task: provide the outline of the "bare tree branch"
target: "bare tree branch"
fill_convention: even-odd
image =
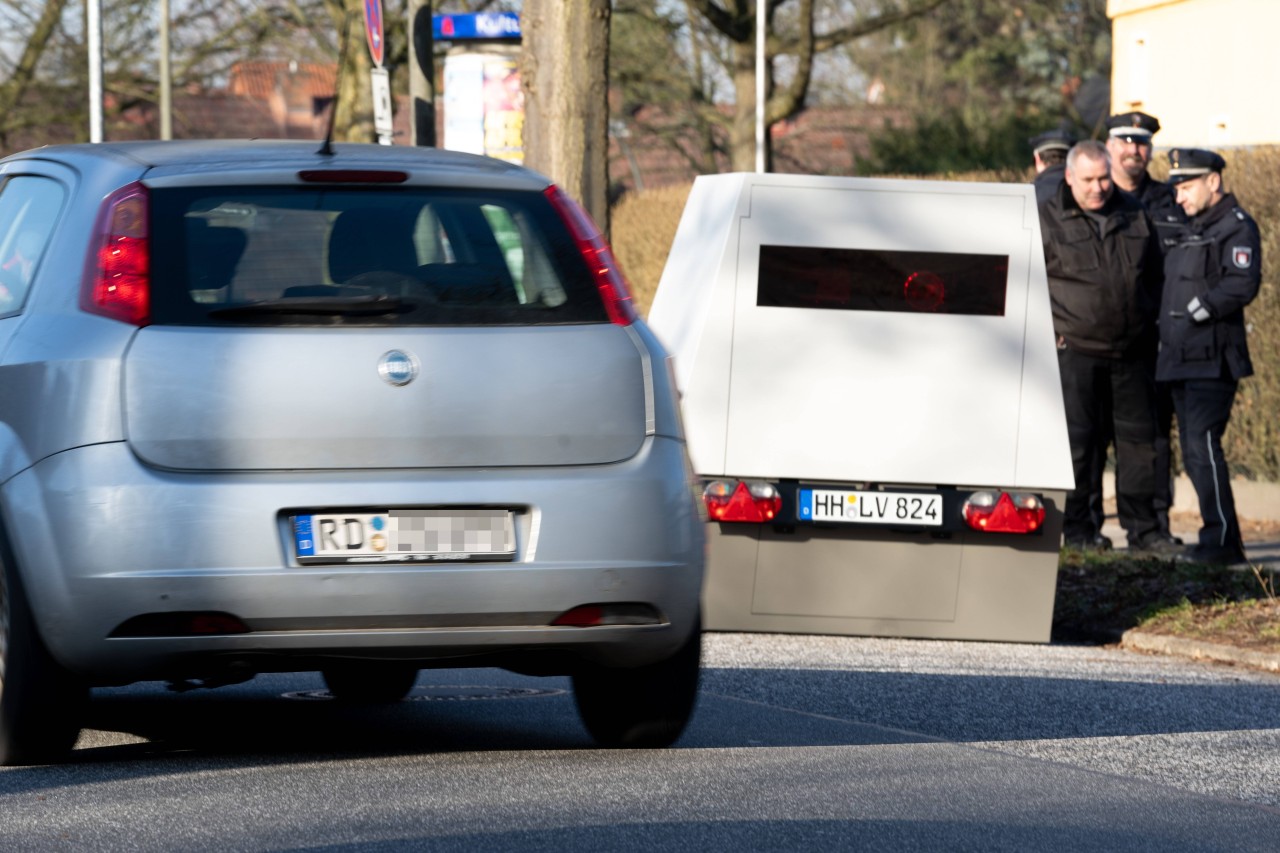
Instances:
[[[27,41],[21,56],[8,80],[0,85],[0,123],[0,142],[4,142],[7,137],[7,121],[22,100],[34,76],[37,66],[59,24],[66,5],[66,0],[47,0],[32,35]]]

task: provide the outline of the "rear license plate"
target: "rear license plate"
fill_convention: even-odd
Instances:
[[[444,510],[395,510],[378,513],[369,512],[300,514],[292,518],[297,559],[304,564],[328,563],[467,561],[501,561],[515,559],[514,515],[508,510],[478,509],[448,509]]]
[[[943,503],[941,494],[809,489],[799,489],[797,516],[800,521],[816,521],[888,525],[927,526],[943,526]]]

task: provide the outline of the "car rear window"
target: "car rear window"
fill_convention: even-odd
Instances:
[[[760,247],[757,305],[763,306],[840,310],[1004,316],[1009,260],[1007,255],[797,247],[765,245]]]
[[[603,322],[609,320],[579,249],[547,199],[537,192],[408,188],[259,187],[154,189],[151,196],[152,323],[180,325],[262,324],[291,325],[516,325]]]

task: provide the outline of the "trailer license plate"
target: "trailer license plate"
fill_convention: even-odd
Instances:
[[[386,512],[317,513],[295,515],[293,519],[294,541],[299,562],[305,564],[328,563],[443,561],[497,561],[514,559],[515,547],[513,516],[510,510],[476,509],[449,509],[445,510],[393,510]]]
[[[798,505],[798,519],[802,521],[815,521],[891,525],[928,526],[941,526],[943,522],[942,494],[806,489],[800,489]]]

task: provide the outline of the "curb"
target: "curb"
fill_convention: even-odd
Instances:
[[[1178,656],[1198,660],[1203,660],[1240,665],[1280,674],[1280,653],[1262,652],[1203,641],[1142,632],[1131,628],[1122,635],[1120,646],[1127,649]]]
[[[1241,518],[1260,519],[1280,519],[1280,483],[1250,480],[1237,476],[1231,479],[1237,513]],[[1194,512],[1198,514],[1199,508],[1195,490],[1189,478],[1183,473],[1175,477],[1173,510],[1181,512]],[[1114,472],[1109,470],[1103,473],[1103,498],[1115,498]]]

